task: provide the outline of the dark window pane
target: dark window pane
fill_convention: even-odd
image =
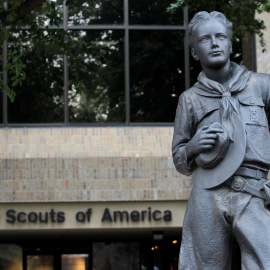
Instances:
[[[179,25],[183,25],[183,10],[179,9],[173,14],[167,11],[167,9],[171,3],[176,2],[172,0],[146,0],[142,1],[134,0],[129,0],[129,9],[130,19],[129,17],[130,24],[156,24],[175,25],[175,24]]]
[[[29,13],[22,19],[21,23],[26,26],[33,25],[34,23],[38,26],[44,26],[55,25],[62,26],[63,22],[63,0],[46,0],[48,1],[43,1],[43,4],[41,5],[30,13]],[[54,12],[50,12],[53,8]]]
[[[184,32],[180,31],[131,31],[130,36],[130,53],[131,109],[131,122],[173,122],[178,99],[181,92],[185,90],[185,82],[184,43]]]
[[[63,0],[48,0],[50,1],[45,1],[40,9],[40,13],[39,11],[35,11],[31,14],[36,16],[36,21],[44,21],[44,25],[53,25],[58,24],[56,25],[62,26],[63,22],[63,11],[64,7],[63,4]],[[57,12],[51,12],[47,10],[52,8],[55,8],[53,9]],[[53,3],[53,7],[52,5]]]
[[[118,31],[109,30],[99,31],[88,31],[71,31],[70,35],[81,44],[88,44],[84,53],[81,57],[79,61],[75,59],[70,59],[70,75],[69,98],[69,121],[75,123],[113,122],[125,122],[125,106],[124,73],[124,31]],[[74,56],[78,55],[77,47],[74,47]]]
[[[173,241],[156,241],[150,242],[152,241],[141,243],[140,249],[141,257],[140,256],[141,262],[141,269],[164,269],[177,270],[178,268],[178,261],[180,245],[179,244],[180,241],[175,240]]]
[[[93,243],[93,270],[117,269],[134,270],[139,270],[145,268],[140,268],[140,262],[139,243],[133,242],[118,242],[106,243]]]
[[[9,44],[9,51],[23,52],[23,61],[26,65],[26,79],[21,86],[17,85],[14,89],[16,93],[15,102],[8,102],[8,123],[63,123],[64,119],[63,88],[63,57],[54,46],[47,46],[44,44],[38,44],[29,31],[22,31],[15,34]],[[13,76],[12,74],[8,74],[9,78]]]
[[[190,53],[189,51],[190,63],[190,86],[191,86],[197,82],[197,78],[199,74],[202,70],[202,68],[200,62],[195,60]]]
[[[69,16],[68,25],[78,25],[101,24],[119,24],[123,23],[123,0],[76,0],[72,6],[69,6]]]

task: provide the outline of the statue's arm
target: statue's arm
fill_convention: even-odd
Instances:
[[[176,112],[174,131],[172,146],[172,154],[174,163],[177,170],[181,173],[187,175],[191,175],[194,168],[195,164],[194,160],[188,157],[187,148],[187,143],[191,140],[194,121],[193,120],[194,117],[192,111],[192,107],[191,103],[187,97],[185,93],[180,96]]]
[[[196,165],[194,159],[201,153],[207,150],[211,150],[214,146],[218,138],[218,133],[223,132],[223,129],[216,127],[212,127],[208,125],[205,125],[197,129],[197,125],[195,119],[199,119],[195,115],[196,108],[193,108],[191,100],[191,96],[186,92],[180,96],[176,114],[172,147],[172,151],[173,159],[176,169],[181,173],[187,175],[191,174]]]

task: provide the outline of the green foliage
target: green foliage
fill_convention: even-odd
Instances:
[[[8,58],[8,62],[4,70],[8,72],[11,76],[10,75],[11,84],[11,88],[7,83],[2,90],[7,91],[7,95],[10,97],[11,101],[14,101],[16,93],[13,89],[16,85],[21,85],[23,80],[25,80],[26,76],[25,70],[24,70],[26,66],[23,62],[22,60],[23,52],[10,51],[9,50],[7,60]]]
[[[87,100],[95,100],[95,109],[98,103],[103,104],[100,110],[106,111],[113,103],[120,107],[124,108],[123,98],[119,100],[120,92],[108,90],[108,85],[113,86],[116,80],[108,75],[109,67],[116,72],[115,62],[124,59],[113,55],[118,55],[115,48],[122,50],[123,40],[116,32],[110,36],[107,32],[103,46],[101,32],[88,37],[84,35],[83,31],[71,32],[61,29],[63,11],[62,0],[11,0],[7,1],[0,1],[0,44],[1,48],[4,41],[8,41],[7,63],[3,70],[8,73],[8,83],[3,86],[2,75],[0,71],[0,89],[6,92],[12,101],[23,81],[27,81],[27,76],[32,72],[28,68],[28,62],[29,56],[33,56],[33,52],[45,54],[57,48],[57,57],[50,64],[50,68],[54,71],[54,64],[61,56],[66,55],[70,64],[69,68],[71,88],[75,91],[70,94],[71,98],[77,94],[81,94],[81,98]],[[259,35],[262,46],[265,48],[265,43],[262,31],[265,27],[264,22],[254,17],[254,12],[270,12],[270,0],[264,0],[259,1],[219,0],[196,1],[187,0],[177,0],[167,9],[178,17],[177,13],[183,6],[188,5],[191,15],[200,10],[218,10],[224,13],[234,24],[234,38],[243,37],[248,32],[253,32]],[[118,4],[122,1],[108,0],[93,0],[89,1],[77,0],[67,0],[65,4],[69,6],[69,14],[72,25],[88,24],[91,17],[91,23],[107,24],[123,23],[123,6]],[[138,15],[139,20],[144,15],[134,7],[133,14]],[[96,97],[91,96],[86,90],[93,86]],[[130,6],[139,5],[144,1],[130,1]],[[165,5],[168,1],[152,1],[159,6]],[[122,79],[114,89],[123,89]],[[118,47],[113,45],[114,39],[119,41]],[[28,35],[21,32],[27,26]],[[106,58],[111,63],[106,63],[107,68],[103,67]],[[92,77],[96,71],[100,76]],[[142,87],[137,87],[142,89],[147,83],[146,79]],[[101,101],[107,99],[107,105]],[[147,8],[146,10],[146,15],[150,16]],[[123,74],[123,70],[119,70],[119,74]],[[81,74],[85,74],[85,78],[81,78]],[[38,56],[35,60],[38,66]],[[159,12],[159,17],[164,16]],[[49,26],[55,26],[52,30]]]
[[[24,69],[27,75],[21,86],[18,84],[12,88],[17,93],[14,102],[8,102],[8,119],[10,123],[40,123],[40,119],[42,119],[42,123],[59,123],[63,122],[64,114],[63,87],[63,57],[57,47],[52,47],[51,43],[46,43],[41,46],[35,36],[28,30],[20,30],[22,31],[17,31],[15,40],[21,40],[21,42],[13,42],[13,38],[10,39],[9,46],[9,50],[17,53],[24,52],[21,57],[22,61],[26,65]]]
[[[60,39],[58,35],[49,35],[45,37],[42,33],[40,27],[44,27],[46,25],[54,25],[58,26],[61,21],[61,17],[60,10],[57,10],[55,3],[51,1],[37,1],[34,10],[32,5],[27,6],[28,2],[25,0],[11,0],[7,1],[1,1],[0,6],[0,40],[1,48],[3,48],[3,43],[12,39],[12,42],[19,43],[20,41],[16,39],[16,34],[20,27],[29,26],[34,35],[38,38],[41,44],[45,42],[61,44],[63,37]],[[7,57],[7,63],[3,71],[8,73],[8,84],[3,85],[2,76],[1,72],[0,85],[0,89],[7,92],[8,97],[13,101],[15,97],[14,87],[21,85],[23,80],[25,80],[26,76],[25,70],[26,66],[22,59],[24,55],[24,51],[17,52],[8,48]]]
[[[21,46],[21,35],[18,36],[18,29],[25,27],[31,32],[31,39],[35,41],[36,48],[40,48],[47,47],[47,49],[54,48],[58,48],[60,53],[68,56],[68,60],[74,63],[71,69],[71,71],[75,77],[75,82],[77,91],[84,91],[80,81],[77,67],[83,63],[85,55],[91,52],[92,48],[91,44],[85,42],[80,36],[75,40],[67,31],[57,28],[61,25],[63,16],[63,1],[59,0],[36,0],[35,8],[27,6],[28,0],[9,0],[7,6],[3,0],[0,4],[0,40],[1,48],[4,41],[8,41],[12,40],[12,44],[16,46]],[[27,75],[25,71],[26,66],[23,62],[25,52],[22,48],[20,52],[11,51],[11,46],[8,47],[7,65],[3,69],[8,73],[9,82],[3,86],[2,75],[0,72],[0,89],[7,92],[9,98],[13,101],[15,97],[14,87],[21,84]],[[94,5],[80,5],[79,2],[83,3],[87,1],[78,1],[67,0],[65,5],[71,5],[70,14],[74,14],[73,23],[81,19],[81,13],[85,18],[89,18],[91,14],[98,17],[100,10],[96,5],[101,1],[92,1]],[[54,26],[56,29],[49,29],[50,26]],[[24,10],[21,11],[24,4]],[[25,13],[22,17],[23,11]]]
[[[209,12],[214,10],[219,11],[225,14],[228,19],[233,22],[234,28],[234,39],[240,37],[246,38],[249,32],[257,34],[260,38],[260,44],[265,52],[265,42],[262,30],[264,30],[266,27],[263,21],[255,17],[255,12],[270,12],[270,0],[258,0],[254,1],[244,0],[241,1],[237,0],[207,0],[203,1],[185,0],[177,0],[168,7],[168,11],[174,13],[178,9],[183,7],[187,5],[191,14],[204,10]]]

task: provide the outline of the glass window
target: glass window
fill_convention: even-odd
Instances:
[[[88,270],[89,268],[89,255],[87,254],[62,254],[61,257],[61,265],[62,265],[61,269],[64,270]]]
[[[52,255],[27,255],[27,270],[54,270],[54,256]]]
[[[140,254],[141,258],[141,269],[146,270],[154,269],[155,270],[162,270],[164,269],[177,270],[178,268],[179,249],[180,249],[179,241],[175,240],[173,241],[156,241],[144,243],[141,244]]]
[[[134,0],[129,0],[129,6],[130,24],[142,24],[146,25],[146,24],[150,25],[154,24],[173,25],[183,25],[183,13],[181,9],[179,9],[173,14],[167,11],[167,9],[171,3],[175,2],[171,0],[146,0],[142,1]]]
[[[185,90],[185,84],[184,43],[184,32],[180,31],[130,31],[130,57],[131,109],[131,122],[173,122],[174,120],[176,107],[180,93]]]
[[[133,270],[140,270],[140,262],[139,243],[116,242],[110,243],[105,243],[102,242],[98,243],[93,243],[93,270],[105,270],[110,269],[114,270],[118,269]]]
[[[17,85],[14,89],[16,93],[15,102],[8,102],[8,123],[63,123],[64,119],[63,80],[63,57],[56,47],[52,46],[44,46],[41,41],[37,43],[34,35],[32,35],[30,31],[19,31],[9,43],[8,51],[12,51],[23,52],[23,62],[26,63],[26,78],[21,85]],[[55,30],[49,30],[41,34],[50,34],[49,31],[57,31]],[[8,74],[9,78],[14,75]]]
[[[178,264],[179,250],[180,248],[179,241],[176,240],[172,241],[159,241],[135,242],[113,242],[109,243],[99,242],[93,243],[93,270],[105,270],[109,269],[116,270],[120,269],[131,270],[161,270],[165,269],[178,270]]]
[[[84,43],[88,45],[80,61],[76,61],[70,60],[70,65],[69,74],[70,82],[68,95],[69,97],[69,121],[72,123],[118,122],[125,122],[125,104],[124,61],[124,32],[120,30],[106,30],[100,31],[90,30],[88,31],[70,31],[70,35],[75,39],[80,40],[80,43]],[[74,54],[77,55],[76,48],[74,48]]]
[[[45,1],[40,8],[33,11],[32,11],[30,16],[33,16],[38,25],[45,26],[58,24],[56,25],[62,26],[63,22],[63,0],[48,0],[50,1]],[[47,11],[52,7],[51,4],[53,4],[56,12],[55,13],[49,12]]]
[[[183,10],[179,9],[174,15],[166,10],[174,0],[148,0],[144,1],[130,0],[83,0],[71,1],[68,7],[64,8],[64,0],[49,0],[31,14],[32,18],[37,20],[37,25],[49,26],[44,29],[35,28],[18,31],[8,43],[8,51],[23,52],[23,60],[26,65],[26,80],[20,85],[15,86],[16,97],[14,103],[9,100],[7,106],[8,124],[57,124],[64,125],[66,119],[68,125],[99,124],[123,124],[129,121],[133,124],[148,123],[173,123],[178,97],[185,88],[184,30],[148,30],[153,25],[159,25],[162,29],[177,25],[183,25]],[[60,33],[59,40],[71,41],[72,49],[67,56],[68,61],[64,61],[63,50],[58,50],[58,42],[44,42],[44,35],[49,37],[53,33]],[[51,27],[49,13],[44,12],[53,3],[57,12],[58,19],[56,23],[60,28]],[[126,20],[129,24],[124,30],[124,7],[126,3],[129,9]],[[3,120],[2,105],[0,96],[0,126]],[[139,24],[141,30],[130,30],[134,24]],[[68,29],[69,37],[63,37],[64,29]],[[125,44],[125,33],[129,37],[128,44]],[[67,18],[67,25],[63,25],[63,17]],[[131,97],[127,105],[126,92]],[[68,104],[65,104],[65,97],[68,97]],[[127,62],[131,63],[129,67],[125,66]],[[8,74],[9,80],[14,75]]]
[[[102,24],[123,24],[123,0],[77,0],[72,2],[74,4],[69,6],[69,16],[68,25],[79,25]]]

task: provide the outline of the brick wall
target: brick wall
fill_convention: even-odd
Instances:
[[[136,201],[153,200],[187,200],[190,192],[191,182],[189,178],[177,173],[172,162],[171,153],[172,127],[139,127],[121,128],[112,127],[108,128],[28,128],[0,129],[0,202],[32,202],[55,201],[127,201],[132,200]]]

